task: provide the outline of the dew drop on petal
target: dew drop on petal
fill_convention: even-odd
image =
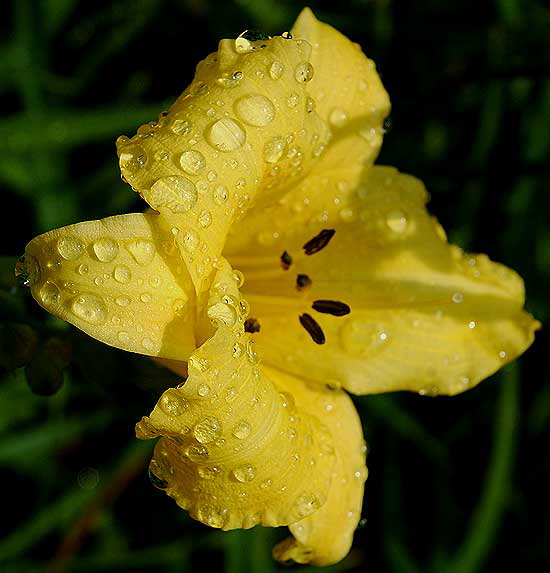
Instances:
[[[246,134],[243,128],[237,121],[227,117],[224,117],[213,123],[208,129],[206,136],[207,141],[216,149],[223,152],[227,152],[234,151],[242,147],[246,139]]]
[[[246,420],[241,420],[233,427],[232,432],[233,436],[239,439],[246,439],[250,434],[251,429],[249,424]]]
[[[241,97],[235,103],[235,111],[240,120],[248,124],[257,127],[262,127],[267,125],[272,122],[275,116],[275,108],[271,100],[264,96],[259,94],[254,94]]]
[[[296,66],[295,71],[295,78],[297,82],[304,83],[309,82],[313,77],[314,72],[313,67],[309,62],[302,62]]]
[[[231,305],[221,302],[213,305],[208,308],[207,314],[211,321],[214,326],[218,326],[221,324],[228,326],[234,326],[237,320],[237,314],[235,308]]]
[[[76,236],[67,235],[60,238],[57,243],[57,250],[60,255],[65,259],[70,261],[78,259],[82,254],[84,250],[84,246],[82,242]]]
[[[256,476],[256,469],[253,465],[249,464],[244,464],[239,466],[232,471],[233,475],[239,482],[243,483],[250,482],[254,480]]]
[[[194,150],[189,150],[182,153],[180,157],[180,164],[183,170],[187,173],[192,175],[196,175],[204,169],[206,165],[206,160],[204,156],[201,152]]]
[[[284,138],[280,137],[274,137],[265,143],[263,151],[263,156],[264,160],[268,163],[275,163],[281,159],[285,150],[286,146],[286,142]]]
[[[152,241],[141,239],[137,239],[129,242],[126,246],[127,249],[139,265],[145,266],[151,263],[154,257],[156,250]]]
[[[40,268],[37,260],[31,255],[24,255],[17,261],[15,269],[15,274],[18,284],[25,287],[32,287],[39,280],[40,274]]]
[[[128,284],[131,279],[131,271],[127,266],[123,265],[119,265],[114,268],[113,275],[116,281],[122,284]]]
[[[269,67],[269,74],[272,80],[277,80],[283,75],[284,71],[284,65],[280,62],[276,60],[274,61],[273,61]]]
[[[188,402],[184,397],[180,395],[178,391],[174,389],[168,389],[161,397],[159,401],[159,407],[167,416],[176,417],[183,415],[188,410],[189,406]]]
[[[222,431],[222,427],[220,422],[216,417],[208,416],[203,419],[193,427],[192,432],[196,440],[202,444],[212,442],[221,437]]]
[[[82,293],[73,300],[71,304],[71,310],[77,317],[91,324],[98,325],[105,323],[108,315],[107,307],[104,301],[100,296],[90,293]]]
[[[196,462],[203,462],[209,459],[209,452],[207,447],[201,444],[197,445],[191,445],[185,450],[185,454],[191,461]]]
[[[61,297],[59,288],[54,283],[50,281],[46,281],[39,291],[39,297],[43,305],[48,306],[56,304],[59,302]]]
[[[92,245],[93,250],[98,260],[102,262],[110,262],[114,260],[118,255],[119,249],[117,242],[110,238],[107,237],[96,240]]]
[[[348,121],[348,117],[346,113],[343,109],[339,108],[334,108],[331,112],[329,116],[329,121],[331,125],[337,128],[341,128],[345,126]]]
[[[182,176],[174,175],[158,179],[151,187],[150,190],[144,190],[143,195],[145,199],[153,208],[158,209],[164,207],[168,208],[172,213],[180,213],[189,211],[194,206],[197,201],[197,190],[192,181]]]

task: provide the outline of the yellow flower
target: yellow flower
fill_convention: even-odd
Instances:
[[[131,214],[71,225],[42,235],[30,242],[18,271],[41,306],[107,344],[154,357],[183,376],[184,383],[163,393],[151,414],[136,425],[139,439],[160,437],[150,466],[154,481],[200,522],[224,529],[288,525],[293,535],[274,549],[276,558],[323,564],[337,562],[347,553],[360,515],[366,471],[364,443],[359,420],[346,391],[363,394],[407,389],[424,394],[455,394],[472,387],[530,346],[538,323],[523,311],[523,282],[514,272],[480,255],[467,255],[447,243],[444,231],[425,209],[427,194],[421,182],[392,168],[374,166],[390,104],[373,64],[357,46],[305,9],[296,22],[291,35],[255,40],[245,34],[235,40],[221,40],[218,51],[199,64],[192,84],[156,122],[142,126],[134,138],[119,137],[117,145],[122,175],[152,208],[146,214]]]

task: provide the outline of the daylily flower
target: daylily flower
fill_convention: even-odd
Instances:
[[[512,271],[480,255],[468,255],[448,244],[442,227],[426,211],[427,194],[421,182],[390,167],[373,166],[391,104],[373,65],[358,46],[304,9],[290,34],[260,40],[248,34],[220,42],[218,50],[198,65],[194,81],[158,121],[142,126],[134,138],[120,137],[117,144],[122,175],[152,210],[71,225],[31,240],[17,271],[46,310],[111,346],[151,356],[182,375],[182,384],[163,393],[151,414],[136,424],[139,439],[159,438],[150,467],[152,479],[197,520],[221,529],[288,525],[293,535],[274,549],[276,559],[325,564],[336,562],[347,554],[360,516],[365,476],[365,446],[358,417],[346,390],[357,395],[408,389],[423,394],[455,394],[472,387],[529,347],[538,324],[524,310],[523,281]]]

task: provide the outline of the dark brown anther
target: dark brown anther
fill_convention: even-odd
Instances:
[[[308,275],[304,274],[298,274],[296,280],[296,287],[298,291],[300,291],[311,286],[312,282]]]
[[[259,332],[261,328],[260,324],[258,320],[254,318],[249,318],[245,320],[244,327],[245,332],[252,333]]]
[[[301,247],[304,249],[306,255],[311,255],[316,253],[326,247],[334,235],[336,230],[330,229],[324,229],[317,235]]]
[[[282,269],[286,271],[287,270],[289,269],[292,263],[292,258],[290,254],[285,250],[282,254],[280,258],[280,262]]]
[[[351,310],[349,306],[342,302],[330,300],[315,300],[312,305],[313,309],[321,313],[328,314],[335,316],[343,316],[349,314]]]
[[[320,345],[325,343],[326,339],[323,331],[320,326],[311,315],[305,313],[299,316],[300,323],[308,333],[312,339],[315,343]]]

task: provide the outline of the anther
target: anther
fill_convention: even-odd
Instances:
[[[301,315],[300,314],[299,319],[300,323],[308,333],[311,337],[314,342],[320,345],[325,343],[326,339],[323,331],[320,326],[311,315],[305,313]]]
[[[321,313],[328,314],[335,316],[343,316],[349,314],[351,310],[349,306],[343,302],[330,300],[315,300],[312,305],[313,309]]]
[[[300,291],[311,286],[312,282],[308,275],[304,274],[298,274],[296,280],[296,288],[299,292]]]
[[[301,247],[304,249],[306,255],[311,255],[316,253],[326,247],[334,235],[336,230],[330,229],[324,229],[317,235]]]
[[[290,267],[292,263],[292,258],[290,254],[285,250],[280,257],[280,263],[283,270],[288,270]]]
[[[254,318],[249,318],[245,320],[244,327],[245,332],[252,333],[259,332],[261,328],[260,324],[258,320]]]

